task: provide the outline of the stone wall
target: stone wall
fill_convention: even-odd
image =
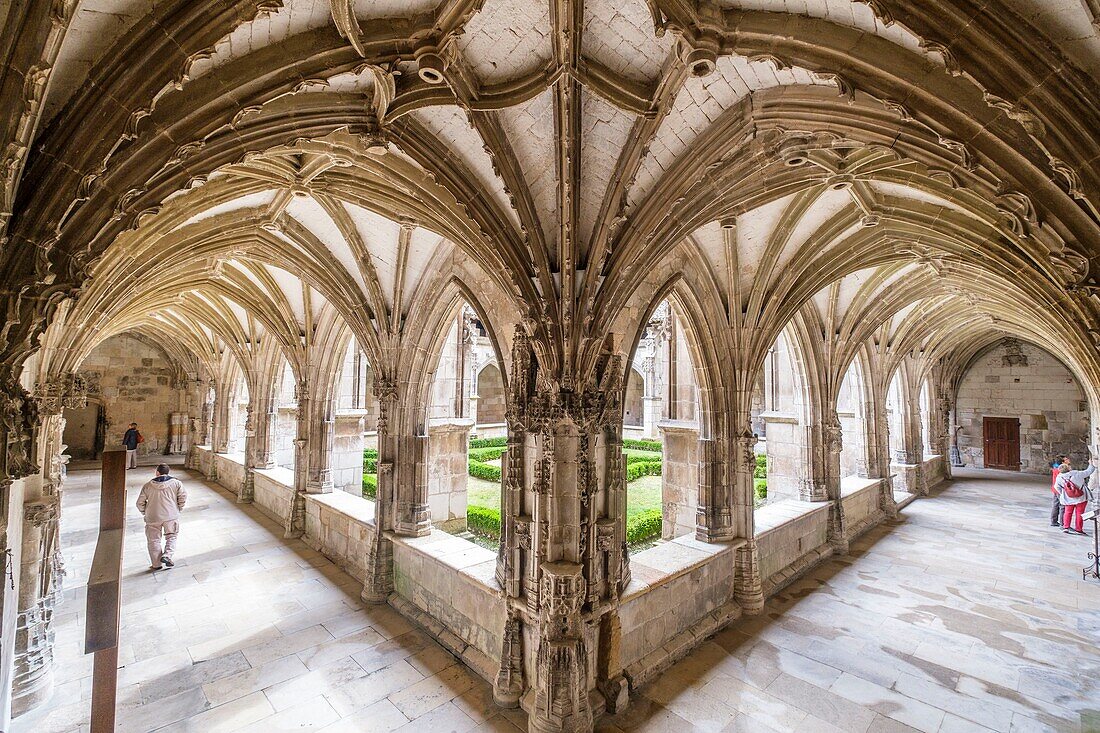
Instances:
[[[167,452],[170,431],[171,413],[188,409],[186,394],[175,388],[175,369],[161,350],[142,340],[126,335],[120,335],[108,339],[96,347],[82,363],[79,372],[88,385],[90,398],[103,402],[107,423],[105,447],[119,446],[130,422],[137,422],[145,441],[138,448],[139,455],[163,454]]]
[[[811,503],[789,500],[765,506],[756,511],[756,539],[759,552],[760,572],[764,587],[765,596],[769,596],[809,569],[824,557],[832,553],[827,541],[827,528],[829,503],[825,502]]]
[[[482,369],[478,376],[477,381],[478,398],[477,403],[477,424],[496,424],[503,423],[505,418],[506,398],[502,376],[498,366],[494,364],[489,364]]]
[[[1006,339],[978,359],[961,381],[957,398],[956,419],[959,426],[958,442],[964,463],[969,466],[984,467],[983,418],[988,416],[1013,417],[1020,419],[1020,471],[1032,473],[1046,473],[1051,455],[1065,452],[1082,462],[1086,460],[1089,419],[1088,408],[1081,388],[1069,370],[1048,352],[1028,343]]]
[[[244,482],[245,475],[243,454],[215,454],[213,459],[215,464],[217,480],[219,484],[234,494],[239,494]]]
[[[618,605],[621,628],[621,660],[632,687],[636,688],[685,655],[701,640],[740,616],[740,608],[732,599],[734,584],[734,554],[741,543],[713,544],[699,542],[692,537],[681,537],[631,556],[631,581]]]
[[[253,471],[253,500],[256,507],[273,520],[285,526],[286,522],[292,511],[294,496],[293,484],[294,480],[294,475],[292,471],[281,467],[273,469],[259,469]]]
[[[374,502],[340,492],[306,495],[305,530],[303,541],[330,559],[339,567],[360,582],[365,582],[367,561],[371,554],[375,530],[373,523],[375,506]]]
[[[464,528],[467,508],[468,450],[468,438],[473,422],[467,419],[433,419],[429,427],[428,458],[428,500],[433,524]]]
[[[851,540],[882,520],[883,515],[880,503],[882,492],[882,479],[862,479],[853,477],[843,479],[841,486],[842,503],[844,514],[846,539]]]
[[[767,426],[766,431],[768,436],[766,446],[767,464],[768,496],[769,502],[787,499],[797,499],[799,495],[799,483],[804,467],[805,455],[803,445],[806,439],[806,432],[796,417],[768,411],[763,416]]]
[[[698,449],[699,429],[696,424],[677,421],[664,421],[657,425],[663,446],[662,475],[662,538],[668,539],[695,532],[697,519],[696,512],[698,501]]]
[[[334,488],[358,496],[362,496],[363,456],[364,447],[363,432],[363,420],[366,413],[358,410],[336,412],[335,418],[335,431],[331,461],[331,472]]]
[[[392,603],[430,631],[445,645],[490,682],[494,681],[501,653],[504,627],[507,614],[507,602],[495,579],[496,553],[436,529],[423,537],[393,537],[395,599],[391,596]]]

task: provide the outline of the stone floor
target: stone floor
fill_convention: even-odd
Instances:
[[[876,529],[852,545],[851,556],[830,561],[768,603],[765,614],[720,633],[637,695],[629,712],[597,724],[600,733],[758,731],[1100,731],[1097,675],[1100,670],[1100,584],[1079,581],[1088,541],[1047,527],[1048,503],[1041,479],[998,472],[969,472],[936,496],[909,505],[904,523]],[[150,573],[137,513],[128,524],[119,731],[160,731],[507,731],[526,730],[523,713],[493,709],[489,687],[390,609],[360,606],[358,584],[300,542],[282,540],[280,527],[189,473],[192,500],[184,519],[179,568]],[[83,587],[95,540],[98,496],[95,473],[73,473],[65,499],[63,526],[70,588],[58,619],[58,691],[46,709],[16,721],[15,733],[87,730],[90,659],[81,655]],[[146,477],[141,470],[130,473],[133,486]]]
[[[943,491],[906,507],[904,523],[876,528],[852,545],[849,557],[833,559],[770,601],[761,617],[745,620],[715,636],[641,692],[628,712],[597,727],[602,733],[645,732],[853,731],[882,733],[904,731],[1100,731],[1100,583],[1080,580],[1093,539],[1069,536],[1049,526],[1049,494],[1042,477],[991,471],[962,471]]]
[[[527,728],[523,711],[502,711],[493,706],[490,686],[388,607],[363,606],[359,600],[361,585],[300,541],[282,539],[282,529],[252,507],[234,504],[234,496],[201,481],[198,474],[181,471],[190,495],[181,530],[176,569],[150,572],[140,514],[131,509],[127,522],[119,680],[119,731],[131,733],[323,731],[327,733],[403,731],[514,733]],[[70,474],[62,512],[62,537],[68,574],[66,598],[57,618],[57,690],[47,707],[15,720],[14,733],[88,731],[91,657],[82,655],[86,580],[95,544],[99,502],[98,472],[78,471]],[[138,486],[152,476],[152,469],[141,468],[128,472],[129,500],[135,501]]]

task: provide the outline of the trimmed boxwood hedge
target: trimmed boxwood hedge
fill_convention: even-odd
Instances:
[[[473,477],[489,481],[500,482],[502,479],[502,471],[501,467],[470,459],[468,463],[468,474]]]
[[[505,447],[507,444],[507,437],[499,437],[495,438],[470,439],[469,444],[470,449],[471,448]]]
[[[364,471],[368,473],[377,473],[378,451],[375,449],[364,449]]]
[[[628,545],[640,543],[660,536],[662,531],[662,513],[660,509],[650,509],[641,512],[627,520],[626,531],[626,537]]]
[[[641,462],[628,463],[626,469],[626,481],[629,483],[647,475],[661,475],[662,471],[662,461],[643,461]]]
[[[755,458],[754,478],[761,479],[765,479],[767,475],[767,456],[758,454]]]
[[[754,490],[756,498],[761,501],[765,500],[767,497],[767,480],[764,478],[754,478]]]
[[[649,440],[623,439],[623,447],[629,449],[657,452],[662,452],[662,445],[659,441]]]
[[[470,460],[481,462],[487,462],[493,460],[500,459],[506,451],[506,447],[495,447],[473,448],[469,449],[468,456]]]
[[[377,485],[378,487],[377,475],[370,473],[364,473],[362,480],[362,495],[366,498],[375,499],[377,494]]]
[[[501,515],[499,510],[474,505],[467,506],[467,527],[470,532],[490,539],[499,541],[501,533]]]

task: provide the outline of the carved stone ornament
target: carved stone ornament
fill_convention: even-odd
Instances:
[[[25,504],[24,507],[24,520],[36,527],[43,527],[46,523],[58,519],[58,499],[56,494],[52,498]]]
[[[736,438],[736,446],[738,462],[738,471],[752,473],[755,469],[756,454],[755,453],[755,446],[759,439],[758,436],[747,428],[743,428],[738,434]]]

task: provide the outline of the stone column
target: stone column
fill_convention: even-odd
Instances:
[[[308,482],[310,454],[310,433],[311,401],[309,396],[308,383],[305,379],[300,379],[295,386],[295,395],[296,407],[295,414],[294,465],[294,496],[291,511],[286,520],[284,536],[288,538],[299,537],[304,533],[305,513],[305,497]]]
[[[661,421],[658,428],[663,447],[662,484],[662,539],[672,539],[692,532],[696,529],[700,479],[700,444],[698,423],[683,421]]]
[[[238,499],[238,503],[251,503],[254,499],[255,469],[271,469],[277,465],[275,446],[275,438],[277,418],[276,396],[268,389],[265,394],[258,395],[248,406],[248,418],[246,422],[245,477]]]
[[[397,403],[397,389],[394,381],[376,372],[372,387],[379,404],[377,424],[378,468],[378,486],[375,504],[375,521],[374,532],[365,566],[365,579],[361,597],[364,602],[375,604],[386,603],[393,590],[393,552],[392,541],[386,534],[393,531],[396,499],[395,482],[395,463],[397,456],[397,444],[393,436],[393,421]]]
[[[889,445],[889,422],[886,407],[886,397],[884,392],[880,394],[875,394],[869,429],[869,476],[882,479],[879,505],[887,519],[894,520],[898,515],[897,505],[893,495],[894,487]]]
[[[757,615],[763,611],[764,601],[759,563],[759,553],[755,538],[754,507],[754,474],[756,463],[755,446],[759,438],[751,430],[751,416],[746,410],[739,418],[736,445],[733,451],[733,467],[735,482],[733,489],[734,509],[736,513],[738,535],[746,541],[737,551],[735,559],[734,598],[746,615]]]
[[[61,414],[64,407],[79,408],[86,404],[82,385],[71,377],[41,385],[35,403],[27,402],[27,407],[39,419],[38,452],[42,465],[39,473],[24,479],[24,503],[22,507],[22,531],[16,620],[14,632],[14,662],[11,687],[12,714],[17,716],[41,704],[52,694],[54,633],[52,624],[54,609],[61,599],[63,568],[59,538],[59,515],[62,484],[62,439],[65,421]]]
[[[934,428],[937,433],[937,451],[941,454],[943,475],[947,479],[952,479],[952,463],[950,459],[951,447],[951,415],[953,406],[951,400],[946,397],[941,397],[937,402],[936,414],[932,417]]]
[[[213,452],[224,454],[229,452],[230,434],[230,396],[227,386],[221,383],[216,390],[213,429]]]
[[[618,596],[630,578],[625,543],[624,460],[621,454],[623,364],[619,355],[607,356],[597,378],[582,387],[538,377],[538,369],[524,331],[517,329],[513,352],[508,409],[509,449],[505,458],[501,548],[498,557],[497,578],[516,611],[505,629],[515,640],[530,641],[533,648],[523,650],[527,663],[519,666],[513,645],[502,659],[496,695],[506,700],[515,697],[515,683],[527,668],[532,671],[528,729],[536,733],[591,731],[594,720],[589,696],[595,691],[603,695],[611,710],[625,702],[625,685],[615,635]],[[589,665],[589,659],[597,660],[595,671]]]
[[[643,437],[650,439],[658,438],[659,424],[662,418],[663,401],[660,395],[657,382],[656,357],[648,356],[643,361]]]
[[[335,420],[332,410],[331,401],[326,399],[322,405],[315,405],[312,419],[309,422],[309,442],[308,475],[305,493],[316,494],[331,493],[334,488],[331,465],[333,448],[335,441]]]
[[[843,502],[841,490],[841,470],[840,463],[843,446],[843,435],[841,422],[834,408],[827,412],[822,428],[822,439],[824,479],[827,499],[831,504],[830,508],[827,538],[830,545],[838,554],[846,554],[849,548],[846,531]]]

